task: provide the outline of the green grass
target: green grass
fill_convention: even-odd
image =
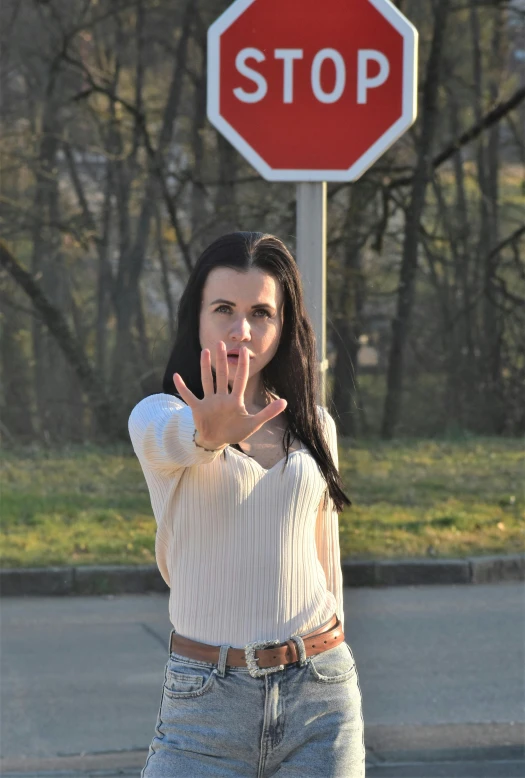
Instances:
[[[386,443],[375,440],[339,442],[340,472],[353,505],[340,515],[340,538],[342,558],[456,557],[525,551],[525,454],[522,441],[479,437],[454,440],[406,440]],[[53,452],[35,449],[15,452],[2,451],[0,561],[3,568],[67,565],[154,563],[155,525],[144,476],[131,448],[123,445],[105,449],[77,446]]]
[[[516,553],[525,551],[525,453],[522,440],[471,437],[463,440],[408,440],[388,442],[359,441],[350,446],[340,446],[340,472],[353,505],[340,516],[342,557],[395,558],[405,556],[461,557],[473,555]]]

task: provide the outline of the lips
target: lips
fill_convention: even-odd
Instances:
[[[239,356],[239,352],[235,350],[233,350],[228,352],[227,353],[227,358],[238,358]],[[253,357],[253,355],[249,355],[249,358],[252,359]]]

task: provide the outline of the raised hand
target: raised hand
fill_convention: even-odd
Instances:
[[[249,414],[244,405],[244,395],[249,375],[249,357],[247,349],[243,346],[239,353],[238,362],[231,392],[228,387],[229,369],[225,343],[221,341],[217,342],[216,360],[216,378],[217,390],[214,391],[213,376],[211,368],[211,352],[204,348],[201,353],[201,374],[204,396],[201,401],[188,389],[180,375],[176,372],[173,377],[176,389],[186,403],[191,407],[201,446],[208,448],[220,448],[232,443],[240,443],[260,428],[268,421],[281,413],[287,407],[287,402],[284,398],[273,401],[256,414]]]

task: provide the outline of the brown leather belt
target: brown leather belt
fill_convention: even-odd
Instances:
[[[226,666],[249,667],[252,677],[260,677],[269,673],[284,669],[286,665],[299,661],[299,656],[296,644],[291,638],[282,643],[278,641],[271,641],[248,644],[244,649],[236,648],[229,648],[226,661]],[[328,624],[302,636],[307,657],[321,653],[340,644],[345,638],[338,618],[335,614]],[[172,632],[171,636],[170,651],[186,657],[218,665],[220,647],[195,641]]]

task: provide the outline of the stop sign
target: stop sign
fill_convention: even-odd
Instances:
[[[208,119],[265,179],[277,181],[347,181],[356,179],[407,130],[416,118],[417,31],[389,0],[236,0],[208,29]]]

